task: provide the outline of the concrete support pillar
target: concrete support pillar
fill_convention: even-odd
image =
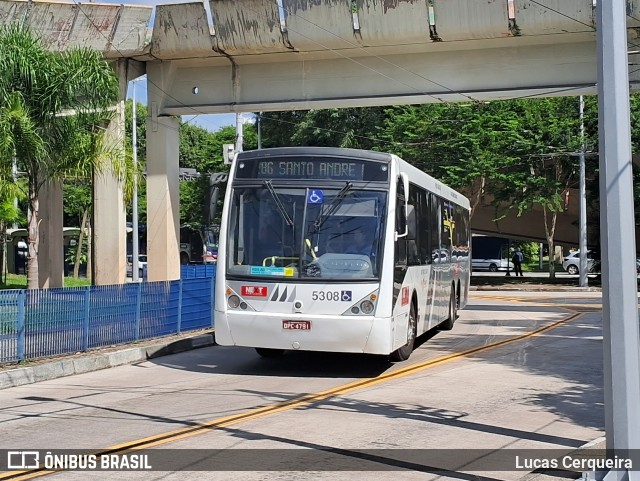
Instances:
[[[607,457],[611,459],[614,453],[629,453],[625,457],[637,457],[640,447],[640,337],[638,310],[638,295],[636,266],[628,257],[636,252],[633,175],[632,169],[627,40],[626,32],[627,2],[619,0],[597,2],[599,151],[600,179],[600,228],[602,255],[603,346],[605,426]],[[596,473],[595,479],[640,481],[640,472],[634,460],[633,469],[615,469]]]
[[[93,182],[93,194],[94,198],[93,207],[92,240],[93,248],[92,277],[94,285],[101,285],[120,284],[125,282],[126,274],[126,223],[122,183],[114,172],[113,165],[108,165],[100,172],[95,172]],[[127,92],[126,59],[121,59],[114,65],[120,81],[120,100],[116,107],[116,112],[107,129],[105,146],[112,151],[120,151],[124,156],[124,133],[125,119],[124,100]]]
[[[41,188],[39,196],[39,216],[40,220],[38,254],[38,284],[40,288],[50,288],[63,287],[64,252],[63,231],[63,203],[62,184],[58,181],[47,181]]]
[[[174,117],[161,117],[157,115],[167,100],[166,92],[170,91],[175,73],[175,66],[170,62],[157,63],[151,62],[146,65],[148,91],[147,96],[149,117],[147,121],[146,137],[147,153],[147,233],[148,281],[174,280],[180,278],[179,241],[179,120]]]
[[[178,164],[179,142],[179,123],[177,118],[171,117],[161,117],[148,120],[147,131],[147,229],[148,281],[173,280],[180,278],[179,247],[179,169]]]

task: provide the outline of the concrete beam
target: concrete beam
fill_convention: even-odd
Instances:
[[[0,23],[7,24],[19,21],[24,22],[41,35],[42,39],[51,49],[64,50],[70,47],[87,46],[103,51],[107,57],[118,58],[143,54],[150,39],[147,33],[153,7],[74,2],[18,1],[2,0],[0,4]]]
[[[162,93],[163,100],[159,115],[204,114],[215,113],[378,105],[468,101],[515,97],[523,95],[576,95],[580,93],[594,93],[596,76],[595,52],[591,43],[556,44],[549,38],[549,43],[534,46],[516,46],[502,39],[493,39],[491,48],[450,52],[444,48],[436,52],[406,52],[399,54],[383,54],[349,58],[333,55],[301,55],[294,61],[278,61],[277,56],[263,56],[264,63],[243,63],[219,58],[171,62],[175,70]]]
[[[108,58],[132,57],[142,61],[175,61],[173,83],[163,80],[165,100],[158,102],[158,116],[259,111],[499,99],[537,95],[574,95],[595,93],[595,38],[593,0],[550,0],[543,3],[523,0],[510,4],[508,0],[452,0],[385,2],[359,2],[355,11],[350,0],[283,0],[282,14],[273,0],[209,0],[209,6],[216,23],[213,27],[202,2],[158,6],[152,35],[146,36],[151,8],[84,3],[33,2],[0,0],[0,15],[6,22],[25,19],[45,36],[53,48],[62,50],[75,45],[90,45],[103,50]],[[639,2],[628,2],[628,39],[634,43],[638,38]],[[633,88],[640,86],[640,71],[629,76]]]
[[[210,57],[213,53],[213,40],[203,3],[190,3],[177,5],[157,5],[156,10],[156,19],[154,24],[152,38],[156,39],[151,46],[151,52],[154,56],[159,54],[180,57]]]
[[[287,46],[281,28],[280,18],[277,3],[272,0],[245,0],[231,2],[227,0],[210,0],[211,15],[215,18],[216,50],[221,51],[224,55],[255,54],[287,50]]]

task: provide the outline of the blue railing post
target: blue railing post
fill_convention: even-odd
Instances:
[[[142,285],[142,281],[136,284],[138,286],[136,298],[136,303],[135,326],[135,341],[138,341],[140,339],[141,321],[141,309]]]
[[[177,327],[177,334],[181,333],[182,311],[183,288],[183,282],[182,278],[180,278],[178,284],[179,289],[178,306]]]
[[[25,290],[20,290],[18,294],[17,317],[17,351],[16,353],[18,361],[21,361],[25,359],[25,335],[26,337],[25,328]]]
[[[91,286],[87,286],[84,297],[85,306],[84,307],[83,330],[83,342],[82,347],[83,351],[87,351],[89,349],[90,317],[90,302]]]

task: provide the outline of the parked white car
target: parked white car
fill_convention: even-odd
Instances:
[[[502,270],[507,270],[508,267],[513,267],[508,261],[507,259],[488,259],[480,258],[480,259],[472,257],[472,270],[487,270],[491,272],[496,272]]]
[[[139,255],[138,258],[139,278],[142,279],[145,269],[147,265],[147,255]],[[127,277],[132,277],[133,269],[133,255],[127,255]]]
[[[568,274],[573,275],[579,275],[580,256],[580,252],[581,251],[577,250],[572,252],[568,255],[564,257],[562,265],[564,269]],[[592,271],[594,264],[594,255],[593,251],[589,250],[587,252],[587,264],[588,272]]]
[[[579,265],[580,261],[579,254],[579,250],[572,252],[564,258],[562,266],[568,274],[573,275],[579,274]],[[589,273],[596,273],[600,271],[599,259],[599,255],[591,250],[587,250],[587,265]],[[639,275],[640,273],[640,258],[636,257],[636,270]]]

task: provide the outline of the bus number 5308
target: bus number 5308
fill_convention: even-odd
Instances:
[[[312,300],[327,301],[341,301],[341,295],[339,291],[312,291]]]

